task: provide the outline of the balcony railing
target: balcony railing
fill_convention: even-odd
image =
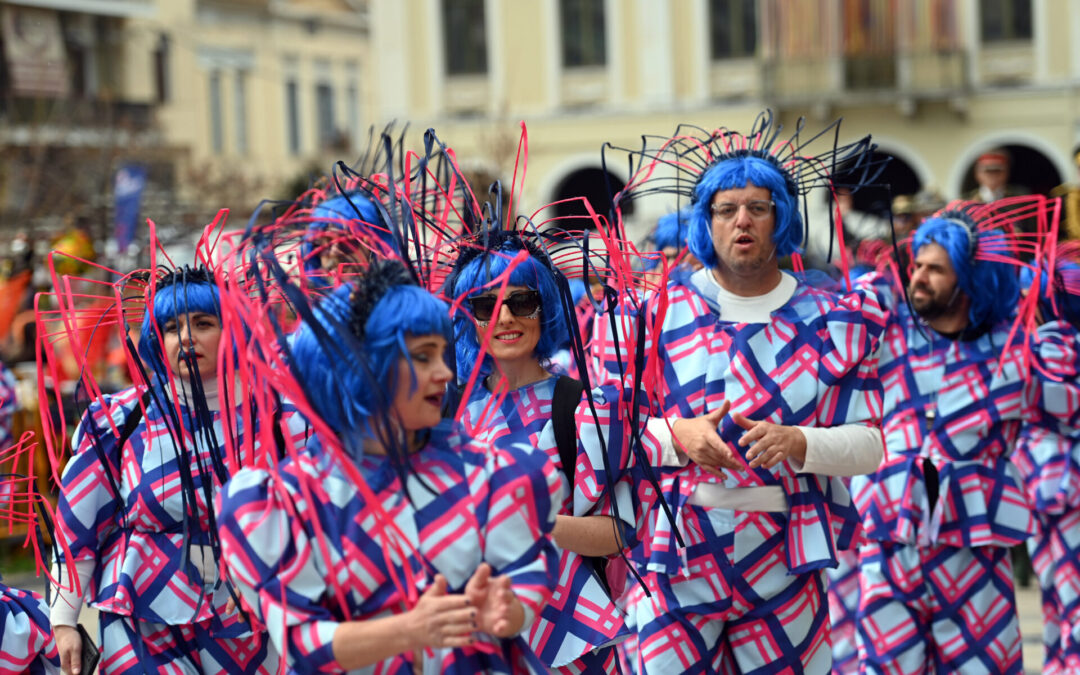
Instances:
[[[895,97],[912,98],[922,100],[947,99],[967,93],[970,88],[966,53],[958,50],[927,52],[824,57],[809,59],[771,60],[760,63],[763,96],[780,104],[819,103],[836,103]]]
[[[0,98],[0,118],[9,126],[44,126],[73,130],[100,130],[113,129],[140,132],[152,130],[155,126],[155,105],[125,101],[111,101],[96,99],[58,99],[15,97]]]

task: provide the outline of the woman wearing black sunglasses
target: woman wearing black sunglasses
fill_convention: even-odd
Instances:
[[[557,270],[544,252],[518,232],[496,229],[463,244],[447,287],[455,298],[464,298],[463,309],[455,318],[457,369],[463,384],[479,371],[462,419],[468,431],[497,446],[507,443],[525,443],[544,450],[565,478],[565,499],[553,533],[560,552],[560,582],[551,601],[528,630],[529,645],[553,672],[615,673],[614,645],[630,634],[594,566],[594,560],[619,553],[626,528],[633,528],[633,520],[616,519],[607,487],[616,483],[618,476],[605,476],[605,467],[620,474],[625,463],[617,440],[608,443],[616,457],[605,462],[595,434],[576,430],[574,410],[583,390],[579,382],[552,375],[549,358],[566,344],[570,329],[560,296]],[[633,507],[615,488],[622,506],[618,513],[632,519]],[[561,398],[569,406],[553,410],[553,400]],[[574,466],[566,466],[560,456],[575,456]],[[570,428],[569,444],[555,439]]]

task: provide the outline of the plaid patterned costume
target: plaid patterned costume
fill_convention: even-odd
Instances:
[[[187,410],[181,406],[184,447],[178,448],[157,405],[151,401],[137,430],[121,449],[109,418],[119,430],[138,405],[142,389],[134,387],[92,403],[75,435],[73,456],[64,469],[58,513],[57,536],[66,539],[73,561],[96,560],[95,572],[84,595],[101,613],[102,674],[142,673],[186,667],[188,672],[275,673],[278,659],[263,633],[254,632],[238,613],[225,613],[229,592],[220,580],[203,577],[198,565],[192,562],[188,551],[211,544],[205,486],[211,493],[219,484],[210,467],[212,456],[221,461],[222,447],[207,448],[204,436],[192,436]],[[182,470],[189,471],[197,502],[191,505],[182,488]],[[216,437],[221,439],[221,412],[213,412]],[[185,542],[184,524],[190,528]]]
[[[228,483],[221,496],[220,523],[226,565],[248,603],[264,622],[295,673],[342,672],[332,650],[333,635],[340,622],[382,617],[406,611],[408,594],[422,592],[438,572],[446,577],[451,592],[460,592],[481,562],[491,563],[495,574],[510,574],[514,589],[525,608],[527,626],[550,599],[559,557],[549,537],[560,502],[559,479],[544,455],[519,446],[498,450],[467,438],[456,423],[446,420],[432,429],[426,447],[411,455],[411,469],[404,487],[387,457],[363,456],[357,466],[379,503],[369,506],[332,454],[323,451],[317,437],[294,459],[284,460],[274,471],[242,470]],[[542,673],[547,672],[521,636],[504,641],[478,634],[475,647],[428,651],[423,672],[470,673]],[[410,652],[352,672],[412,675],[414,658]],[[379,532],[386,526],[377,508],[382,507],[413,548],[392,546]]]
[[[568,672],[615,672],[612,644],[630,635],[622,617],[590,566],[575,552],[560,550],[559,580],[550,602],[544,607],[529,631],[529,644],[547,666]],[[553,377],[508,392],[497,410],[487,410],[494,402],[491,393],[481,385],[475,388],[462,421],[469,430],[478,424],[476,439],[502,448],[508,444],[519,443],[544,450],[561,477],[565,496],[559,512],[565,515],[613,515],[605,489],[604,466],[599,443],[579,443],[574,490],[569,489],[554,437],[551,404],[557,378]],[[608,459],[613,471],[620,471],[624,459],[618,447],[608,446],[614,455]],[[620,514],[631,520],[625,526],[633,530],[633,508],[628,491]],[[592,426],[587,405],[583,405],[582,417],[587,418],[583,432]],[[616,489],[627,489],[626,482],[619,482]],[[587,433],[579,433],[579,439],[589,439]]]
[[[17,675],[27,673],[31,675],[59,675],[61,671],[59,656],[49,621],[48,608],[40,594],[6,586],[0,582],[0,675]]]
[[[1034,413],[1045,382],[1037,369],[1024,364],[1024,339],[1009,340],[1009,324],[1002,324],[972,340],[951,340],[917,325],[909,309],[883,276],[871,275],[860,280],[860,286],[875,288],[891,310],[879,369],[885,389],[885,458],[877,474],[852,478],[852,491],[864,519],[864,533],[869,541],[860,551],[861,597],[858,618],[860,660],[866,672],[911,673],[935,672],[1020,673],[1021,655],[1009,548],[1035,532],[1035,521],[1017,469],[1006,456],[1015,441],[1023,417]],[[1047,324],[1040,329],[1041,342],[1033,343],[1032,355],[1047,371],[1075,379],[1076,355],[1073,335],[1060,324]],[[1059,394],[1076,402],[1075,383],[1063,386]],[[1069,415],[1058,395],[1058,415]]]
[[[1023,426],[1013,456],[1035,510],[1037,531],[1027,544],[1040,584],[1044,617],[1043,638],[1045,653],[1042,673],[1054,675],[1080,671],[1080,431],[1061,427],[1048,415],[1044,414]]]
[[[851,546],[859,518],[840,479],[798,472],[789,461],[772,468],[727,473],[726,488],[780,486],[788,498],[788,512],[748,512],[686,504],[698,484],[718,480],[692,464],[680,469],[664,469],[658,496],[647,481],[637,481],[641,518],[638,543],[631,556],[653,594],[650,600],[639,586],[631,583],[625,599],[631,624],[638,630],[638,673],[774,672],[768,668],[787,668],[787,672],[825,672],[831,663],[823,569],[837,564],[835,551]],[[753,419],[788,425],[831,426],[853,423],[874,424],[880,412],[880,389],[874,356],[886,317],[873,296],[839,296],[799,284],[793,296],[765,324],[738,324],[722,320],[714,300],[699,293],[692,278],[674,278],[667,288],[668,304],[661,323],[656,323],[657,297],[649,301],[647,324],[655,326],[645,338],[646,353],[655,348],[660,367],[660,384],[650,394],[656,416],[699,417],[729,399],[733,409]],[[614,349],[605,321],[597,322],[598,343],[608,372],[615,372]],[[680,551],[666,516],[654,506],[659,498],[668,501],[687,546]],[[743,430],[727,416],[718,428],[719,435],[734,448]]]

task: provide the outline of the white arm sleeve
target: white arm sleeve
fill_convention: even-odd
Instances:
[[[79,616],[83,603],[83,595],[86,591],[96,566],[96,560],[80,560],[74,562],[75,571],[78,577],[78,589],[82,592],[78,595],[71,589],[64,589],[54,585],[50,606],[50,623],[54,626],[59,625],[73,627],[77,625]],[[59,564],[54,562],[51,573],[53,578],[63,583],[63,577],[66,573]]]
[[[662,449],[661,466],[672,466],[683,467],[689,463],[689,457],[684,453],[676,448],[670,426],[680,418],[666,418],[652,417],[646,423],[646,430],[658,440]]]
[[[795,427],[802,431],[806,439],[806,457],[801,471],[832,476],[852,476],[872,473],[877,470],[884,456],[884,443],[880,428],[859,424],[847,424],[834,427]]]

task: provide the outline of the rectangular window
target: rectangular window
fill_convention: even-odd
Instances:
[[[318,120],[319,146],[324,148],[333,146],[336,141],[336,131],[334,115],[334,94],[332,86],[326,83],[316,85],[316,100]]]
[[[234,102],[235,112],[236,138],[236,149],[238,153],[242,155],[247,153],[248,149],[247,121],[246,104],[246,72],[242,70],[236,71],[235,82]]]
[[[156,101],[159,103],[165,103],[169,100],[170,94],[170,38],[166,35],[162,34],[159,38],[157,49],[154,52],[154,63],[155,85]]]
[[[980,0],[980,19],[981,37],[983,42],[1031,41],[1033,37],[1032,28],[1032,13],[1031,0]]]
[[[358,148],[361,140],[360,135],[360,117],[359,88],[358,84],[354,82],[350,82],[346,90],[347,122],[347,129],[349,144],[350,148]]]
[[[209,102],[211,142],[212,151],[216,154],[222,153],[224,149],[224,140],[221,79],[221,72],[215,70],[209,74]]]
[[[443,0],[443,16],[446,69],[447,75],[481,75],[487,73],[487,60],[485,14],[484,0]]]
[[[719,60],[754,57],[757,49],[757,16],[755,0],[710,0],[710,24],[711,56],[712,60]]]
[[[560,0],[562,48],[563,67],[604,66],[606,62],[606,46],[604,0]]]
[[[289,153],[297,156],[301,151],[301,145],[299,111],[299,88],[296,80],[288,80],[285,86],[286,110],[287,136]]]

